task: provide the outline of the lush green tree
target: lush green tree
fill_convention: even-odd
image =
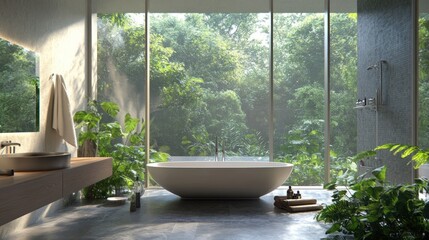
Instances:
[[[100,16],[98,24],[98,96],[99,100],[122,102],[122,108],[129,112],[134,109],[138,116],[142,116],[145,109],[146,60],[145,55],[145,30],[142,24],[134,21],[135,15],[121,14],[109,14]],[[193,84],[199,82],[194,78],[188,78],[182,64],[172,61],[171,57],[174,52],[172,48],[164,46],[164,41],[161,35],[154,33],[151,36],[151,67],[150,71],[151,79],[151,108],[154,119],[154,134],[152,140],[156,146],[167,146],[177,153],[183,152],[179,144],[175,144],[170,141],[171,136],[177,136],[181,138],[183,133],[189,128],[180,128],[189,125],[190,111],[194,106],[185,104],[197,101],[198,97],[193,98],[190,94],[193,90]],[[182,96],[182,103],[177,99],[170,99]],[[177,106],[172,103],[180,103],[186,105]],[[118,89],[118,85],[127,86]],[[181,116],[181,109],[186,109]],[[180,117],[171,119],[172,115]],[[168,106],[163,101],[172,104]],[[173,127],[176,131],[170,131]],[[124,117],[119,116],[119,120]],[[198,89],[195,94],[198,95]]]
[[[234,48],[232,42],[218,31],[214,31],[206,24],[205,15],[199,14],[187,14],[183,18],[167,15],[155,15],[152,22],[152,32],[162,35],[164,47],[175,49],[169,60],[182,63],[187,76],[202,79],[196,86],[204,90],[203,97],[195,101],[192,94],[181,95],[189,100],[197,102],[199,108],[189,104],[181,104],[180,108],[174,107],[176,114],[174,120],[165,117],[155,122],[157,129],[167,129],[165,137],[160,135],[155,136],[159,144],[169,143],[170,148],[178,149],[173,142],[182,139],[184,145],[181,149],[188,149],[187,154],[198,155],[209,153],[209,146],[201,141],[213,142],[216,137],[222,138],[230,144],[235,143],[247,133],[246,116],[241,107],[241,97],[237,94],[240,82],[243,78],[243,54]],[[164,91],[161,95],[162,108],[166,109],[170,98],[169,94],[174,94],[181,89],[186,89],[185,80],[174,86],[175,91]],[[169,135],[173,132],[182,134],[182,137]],[[169,126],[178,126],[178,130],[174,131]],[[180,102],[184,98],[179,98],[174,101]],[[185,152],[174,152],[179,155]]]
[[[275,144],[276,154],[281,161],[289,161],[295,163],[294,176],[289,180],[295,184],[321,184],[323,180],[324,159],[323,154],[324,150],[323,125],[310,124],[324,118],[325,105],[324,98],[324,61],[323,52],[324,22],[322,14],[281,14],[275,18],[276,23],[284,23],[275,25],[275,46],[284,51],[275,51],[275,90],[274,95],[276,115],[276,137]],[[331,174],[335,178],[346,173],[347,177],[356,172],[356,166],[347,156],[354,155],[356,150],[356,118],[353,108],[356,96],[357,46],[356,28],[357,24],[355,15],[347,14],[332,14],[331,19],[331,87],[331,150]]]
[[[191,78],[163,87],[160,99],[162,99],[161,105],[153,113],[152,137],[158,146],[175,155],[184,155],[188,154],[187,148],[181,144],[182,139],[197,139],[208,134],[204,125],[207,121],[207,104],[204,100],[204,91],[202,87],[203,80],[195,78]],[[194,150],[191,155],[199,155],[204,153]],[[205,141],[209,139],[203,138],[201,140]]]
[[[281,155],[281,146],[284,140],[284,136],[290,131],[299,127],[300,122],[305,119],[323,119],[323,109],[320,109],[320,102],[323,106],[323,92],[324,87],[323,82],[323,15],[319,14],[276,14],[274,20],[274,33],[273,33],[275,48],[281,50],[274,51],[274,98],[275,120],[275,153]],[[307,95],[306,90],[315,93]]]
[[[220,139],[227,141],[226,147],[231,150],[235,148],[242,136],[248,132],[248,129],[245,123],[245,114],[241,108],[241,102],[238,95],[233,90],[227,90],[222,92],[210,92],[205,94],[205,100],[207,104],[208,114],[208,118],[211,122],[206,122],[207,131],[213,135],[211,136],[216,136]]]
[[[186,14],[184,19],[168,15],[155,15],[153,18],[151,32],[162,35],[164,47],[175,49],[170,59],[171,62],[177,62],[183,64],[188,76],[204,79],[204,87],[216,91],[233,89],[236,83],[241,79],[243,70],[241,64],[241,57],[240,53],[231,48],[229,42],[216,32],[209,28],[204,22],[204,15],[200,14]]]
[[[357,14],[333,14],[331,21],[331,50],[332,48],[331,60],[331,143],[338,155],[343,157],[348,156],[352,156],[356,154],[357,140],[357,132],[356,113],[354,109],[357,93]]]
[[[115,17],[109,15],[103,15],[99,21],[98,33],[99,38],[98,43],[99,48],[98,53],[98,88],[100,97],[110,97],[115,90],[112,83],[113,79],[112,71],[116,71],[126,76],[127,84],[131,84],[137,90],[142,93],[144,92],[146,67],[145,69],[145,30],[142,25],[134,22],[131,17],[121,17],[119,27]],[[163,46],[163,38],[157,34],[152,34],[151,37],[151,92],[154,94],[152,100],[156,100],[160,93],[163,86],[176,83],[185,77],[182,65],[170,60],[174,50]],[[138,102],[144,102],[144,94],[138,94]]]
[[[277,161],[285,162],[294,164],[293,175],[287,180],[287,184],[292,185],[321,185],[324,181],[324,170],[325,166],[324,155],[324,136],[323,132],[324,120],[319,120],[305,120],[301,121],[299,126],[291,130],[284,137],[281,148],[283,155],[277,157]],[[332,149],[330,153],[332,162],[330,172],[331,176],[340,184],[345,184],[351,181],[355,176],[357,172],[357,164],[353,161],[352,157],[339,155],[334,151]]]
[[[275,46],[284,51],[275,51],[275,93],[277,142],[281,142],[282,136],[292,129],[298,126],[301,121],[307,119],[323,119],[324,113],[324,80],[323,52],[324,22],[322,14],[285,14],[275,17],[276,23],[284,23],[275,25]],[[353,107],[356,96],[356,65],[357,53],[356,48],[357,44],[356,31],[357,22],[355,16],[350,14],[333,14],[331,18],[332,29],[331,36],[331,90],[331,109],[333,138],[331,139],[332,145],[338,149],[340,154],[346,156],[355,152],[356,141],[355,139],[356,133],[355,129],[356,123]],[[351,137],[345,138],[344,133],[345,129]]]
[[[253,33],[258,30],[259,24],[258,18],[258,14],[240,13],[208,13],[204,15],[205,20],[204,22],[208,25],[210,29],[216,30],[219,34],[223,36],[224,38],[232,40],[236,44],[244,43],[248,43]]]

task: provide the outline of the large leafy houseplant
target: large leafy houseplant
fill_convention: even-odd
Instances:
[[[387,168],[383,166],[372,171],[372,177],[366,177],[362,176],[348,187],[343,188],[339,188],[333,183],[324,186],[328,189],[334,190],[332,197],[332,204],[327,206],[316,215],[317,220],[333,224],[326,232],[328,234],[339,232],[353,235],[354,239],[429,239],[429,203],[419,198],[419,193],[429,191],[429,180],[422,178],[416,179],[413,184],[393,185],[389,184],[386,180],[386,174]],[[411,160],[416,162],[415,168],[429,161],[428,155],[428,151],[415,146],[396,144],[385,144],[371,151],[365,152],[357,155],[355,159],[358,160],[376,155],[376,151],[388,149],[395,155],[400,153],[403,158],[412,156]]]
[[[121,195],[124,191],[131,187],[136,177],[144,180],[144,160],[146,156],[145,146],[145,130],[143,122],[127,113],[125,116],[123,127],[116,119],[119,109],[118,104],[111,102],[102,102],[90,101],[87,110],[77,112],[74,116],[74,120],[79,131],[79,145],[85,150],[80,152],[82,154],[87,154],[105,157],[112,157],[113,161],[112,176],[93,185],[83,190],[84,197],[90,199],[105,198],[112,195]],[[160,152],[150,149],[151,155],[151,161],[165,161],[169,158],[168,154]],[[90,150],[86,149],[93,147],[96,149]]]

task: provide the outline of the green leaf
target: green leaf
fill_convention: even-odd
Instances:
[[[357,155],[352,158],[352,160],[356,162],[360,160],[365,159],[372,157],[376,155],[376,152],[373,150],[368,150],[370,151],[365,151],[357,154]]]
[[[396,144],[394,145],[390,148],[391,153],[392,152],[394,151],[401,146],[403,145],[399,144]]]
[[[111,137],[115,138],[117,137],[121,137],[123,136],[122,129],[121,125],[117,122],[114,122],[103,125],[106,127],[107,133],[111,134]]]
[[[355,231],[359,226],[359,221],[356,216],[352,216],[351,219],[351,220],[348,225],[347,228],[348,230]]]
[[[102,109],[109,115],[112,117],[116,117],[119,111],[119,107],[116,103],[112,102],[103,102],[100,104]]]
[[[412,158],[412,160],[416,162],[415,168],[417,168],[426,163],[429,161],[429,152],[421,150],[420,149]]]
[[[144,137],[143,139],[140,135],[132,134],[129,137],[129,142],[133,145],[143,145],[144,143]]]
[[[407,145],[403,145],[399,147],[398,147],[394,153],[392,154],[394,155],[399,154],[397,153],[401,152],[406,149],[410,147]]]
[[[380,182],[384,182],[386,178],[386,166],[382,166],[382,167],[377,168],[372,171],[372,173]]]
[[[376,186],[372,188],[367,189],[369,190],[368,191],[370,195],[373,199],[379,199],[380,197],[380,196],[384,190],[385,189],[381,186]]]
[[[331,183],[324,184],[323,188],[329,190],[335,190],[336,188],[336,184],[335,182],[331,182]]]
[[[341,228],[341,224],[339,223],[334,223],[326,232],[326,234],[331,234],[336,232],[340,232],[339,231]]]
[[[75,113],[73,118],[74,122],[78,123],[82,122],[85,118],[85,117],[87,114],[87,112],[85,111],[79,111]]]
[[[408,145],[398,144],[388,143],[390,144],[386,144],[376,147],[375,150],[380,150],[389,149],[392,153],[394,155],[399,154],[397,153],[404,152],[401,154],[401,158],[405,158],[411,155],[412,154],[414,154],[411,160],[415,162],[414,168],[416,169],[418,168],[429,161],[429,151],[420,149],[418,146],[412,146]]]
[[[128,133],[129,133],[135,130],[140,122],[138,118],[132,118],[130,114],[128,112],[125,116],[125,132]]]
[[[412,154],[414,152],[420,148],[416,146],[412,146],[410,147],[404,151],[402,155],[401,154],[401,158],[405,158]]]
[[[337,191],[339,190],[333,192],[335,193],[332,195],[333,199],[343,199],[344,197],[345,195],[346,197],[347,191],[345,190]]]
[[[374,149],[375,151],[382,150],[390,149],[395,146],[397,146],[397,144],[389,143],[387,144],[385,144],[378,146]]]
[[[379,213],[379,208],[378,210],[379,205],[377,204],[371,204],[369,207],[369,214],[367,216],[367,221],[370,223],[375,223],[380,222],[381,214],[377,214],[378,211]],[[374,211],[374,207],[375,209],[377,206],[377,210]]]
[[[169,154],[162,152],[153,151],[151,154],[151,162],[165,162],[169,160],[167,159],[171,156]]]

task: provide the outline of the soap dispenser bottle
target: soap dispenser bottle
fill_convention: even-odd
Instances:
[[[294,193],[290,185],[289,188],[288,187],[286,198],[288,199],[292,199],[294,195]]]
[[[136,210],[136,197],[134,193],[131,195],[130,202],[130,212],[135,212]]]
[[[141,191],[142,189],[141,184],[139,180],[139,177],[137,176],[135,181],[134,184],[133,189],[136,200],[136,208],[140,208],[141,204],[140,205]]]

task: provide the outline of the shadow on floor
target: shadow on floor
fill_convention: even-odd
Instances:
[[[306,240],[326,238],[325,232],[328,226],[314,220],[315,213],[311,212],[290,214],[278,209],[273,206],[273,196],[280,195],[285,191],[277,190],[258,199],[230,200],[211,199],[207,200],[183,199],[164,190],[147,190],[141,200],[141,208],[134,212],[129,212],[129,202],[120,206],[108,206],[105,201],[80,203],[60,211],[52,217],[48,218],[44,223],[33,226],[12,235],[9,239],[132,239],[182,239],[186,240],[199,239],[238,239],[254,240],[268,239],[272,240],[289,239]],[[330,193],[322,190],[310,190],[301,192],[304,196],[317,198],[321,203],[329,200]]]

